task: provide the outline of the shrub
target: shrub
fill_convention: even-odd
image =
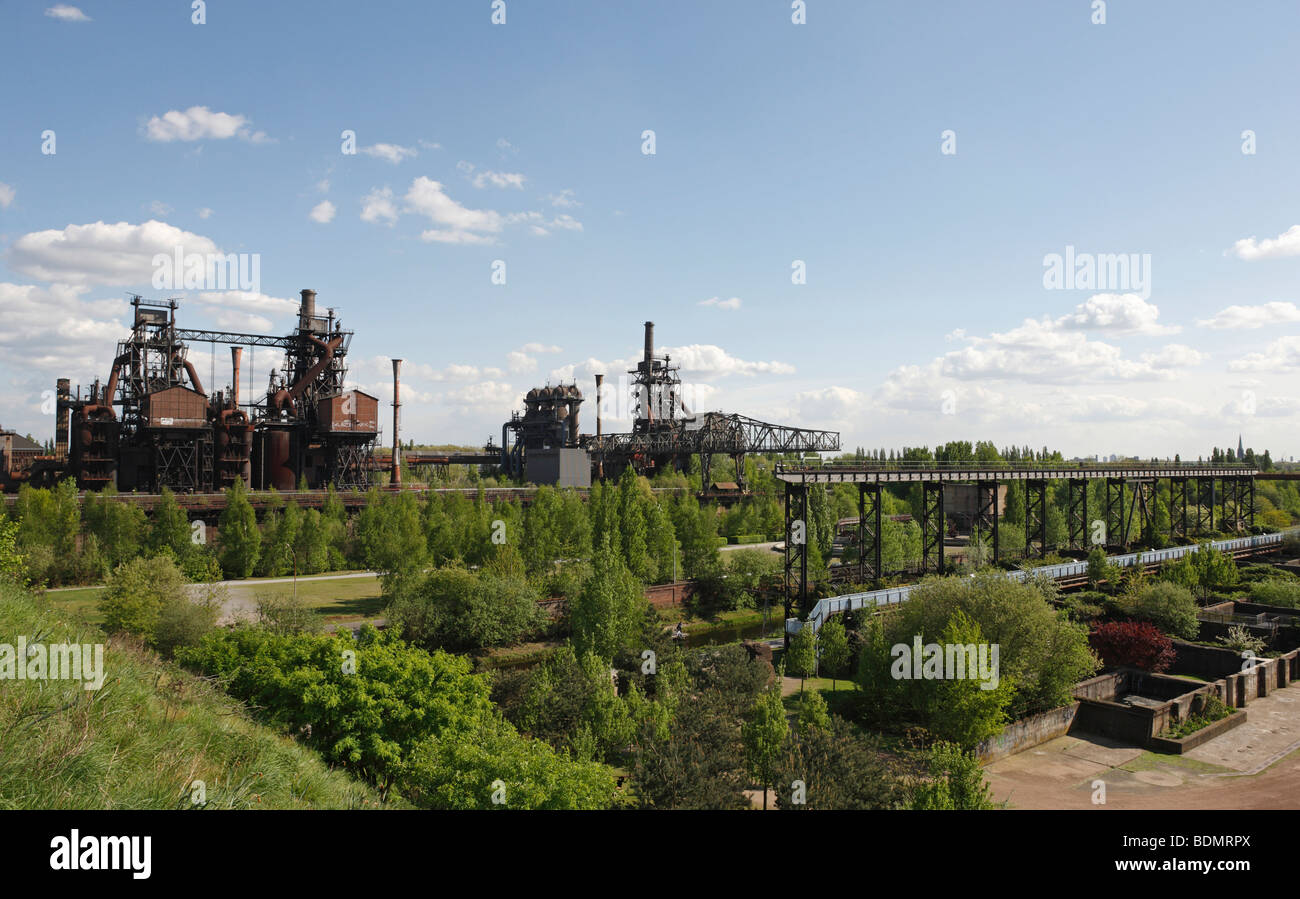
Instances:
[[[1194,639],[1199,631],[1198,607],[1190,590],[1172,582],[1158,581],[1144,586],[1126,598],[1123,607],[1133,616],[1151,622],[1164,631],[1186,639]]]
[[[278,634],[293,634],[316,633],[322,629],[321,616],[302,599],[286,593],[258,594],[256,612],[259,624],[268,631]]]
[[[1266,641],[1251,634],[1248,628],[1243,625],[1234,625],[1229,628],[1228,635],[1219,637],[1217,641],[1233,651],[1240,653],[1250,652],[1257,655],[1265,649]]]
[[[208,586],[203,597],[196,600],[184,597],[164,604],[154,631],[153,646],[169,658],[179,647],[196,645],[216,624],[226,595],[224,588]]]
[[[185,580],[169,554],[150,558],[137,558],[118,567],[110,577],[98,606],[104,617],[104,628],[107,633],[126,632],[139,635],[152,642],[164,608],[177,601],[188,602],[185,592]]]
[[[1300,608],[1300,581],[1285,579],[1270,579],[1249,584],[1249,593],[1250,601],[1255,603],[1292,608]]]
[[[1147,622],[1130,622],[1107,623],[1097,626],[1089,637],[1090,644],[1108,667],[1129,666],[1156,673],[1166,670],[1172,663],[1175,657],[1172,641],[1155,626]]]

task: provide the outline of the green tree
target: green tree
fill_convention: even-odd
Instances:
[[[836,689],[836,678],[842,674],[850,659],[850,654],[846,630],[840,616],[833,616],[824,624],[818,637],[820,652],[820,662],[823,670],[831,675],[833,683],[832,690]]]
[[[623,648],[631,648],[640,636],[649,609],[641,584],[627,568],[613,550],[607,535],[593,561],[593,573],[579,594],[570,601],[569,614],[575,648],[580,655],[590,653],[609,661]]]
[[[17,539],[19,527],[17,523],[0,517],[0,583],[16,584],[20,586],[25,586],[27,581],[23,557],[18,550]]]
[[[125,632],[140,635],[151,643],[165,607],[180,602],[188,602],[185,581],[174,561],[167,554],[150,558],[140,557],[118,567],[109,578],[107,585],[98,602],[98,608],[104,619],[104,630],[108,633]]]
[[[1125,596],[1122,602],[1123,608],[1135,617],[1151,622],[1167,633],[1187,639],[1195,639],[1199,631],[1198,606],[1190,590],[1178,584],[1156,580]]]
[[[219,519],[220,561],[222,570],[228,578],[241,579],[252,575],[261,551],[261,534],[257,527],[256,513],[248,499],[247,492],[241,480],[236,480],[234,485],[226,490],[226,506]]]
[[[982,740],[1001,732],[1007,721],[1006,710],[1014,694],[1012,681],[994,667],[991,679],[983,679],[984,672],[967,668],[959,678],[954,671],[947,671],[942,679],[916,682],[928,688],[927,728],[936,736],[966,748],[973,748]],[[985,641],[978,624],[958,608],[940,636],[939,645],[943,647],[967,647],[976,649],[975,657],[966,656],[965,665],[969,666],[978,659],[978,649]]]
[[[819,690],[814,690],[800,695],[796,708],[796,726],[801,732],[811,728],[819,728],[824,730],[830,728],[830,716],[826,702]]]
[[[829,726],[794,729],[789,734],[777,773],[777,807],[781,809],[817,809],[840,810],[895,809],[902,805],[906,797],[903,784],[876,737],[863,736],[842,718],[831,716]],[[796,797],[791,789],[796,780],[803,783],[802,795]]]
[[[184,555],[191,544],[191,527],[186,513],[180,506],[171,490],[167,487],[163,487],[152,511],[147,538],[145,542],[147,552],[153,555],[168,549],[179,559]]]
[[[956,744],[941,741],[935,744],[925,756],[928,778],[914,782],[912,790],[911,808],[919,810],[983,810],[996,808],[977,757],[972,753],[965,752]]]
[[[773,784],[773,776],[789,729],[779,687],[774,685],[760,695],[751,709],[742,728],[742,737],[748,771],[763,792],[763,808],[767,809],[767,791]]]
[[[805,623],[791,640],[785,655],[784,663],[786,670],[792,674],[801,678],[800,691],[803,692],[804,684],[804,679],[813,674],[816,664],[816,637],[811,626]]]

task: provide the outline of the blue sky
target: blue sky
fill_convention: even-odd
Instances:
[[[678,361],[697,406],[843,432],[846,447],[932,444],[956,437],[1059,447],[1067,453],[1200,454],[1244,434],[1248,445],[1297,455],[1300,233],[1300,121],[1294,104],[1298,7],[1293,3],[1222,4],[1111,0],[1099,25],[1090,1],[878,3],[808,0],[802,26],[786,2],[506,2],[506,24],[493,26],[491,0],[427,3],[212,3],[197,26],[187,2],[10,3],[0,7],[0,83],[6,127],[0,131],[0,424],[45,436],[53,429],[40,401],[56,377],[103,379],[127,320],[126,294],[182,295],[181,320],[192,327],[287,331],[299,289],[309,287],[353,329],[353,382],[387,399],[391,356],[406,358],[404,436],[423,442],[480,442],[499,428],[529,386],[573,377],[590,396],[595,370],[615,378],[638,351],[644,319]],[[260,256],[259,289],[244,295],[154,290],[151,257],[175,245]],[[1044,256],[1075,252],[1150,257],[1150,288],[1045,290]],[[790,283],[794,259],[806,263],[806,284]],[[343,131],[356,132],[357,154],[341,153]],[[506,262],[506,284],[492,284],[493,261]],[[44,131],[55,131],[56,153],[41,153]],[[655,131],[655,155],[642,153],[644,130]],[[260,355],[254,376],[260,388],[271,360]],[[1245,130],[1255,132],[1255,153],[1242,153]],[[955,153],[943,153],[943,132],[955,132]]]

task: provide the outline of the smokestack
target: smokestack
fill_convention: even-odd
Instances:
[[[645,368],[648,373],[652,367],[654,347],[654,323],[648,320],[645,324],[644,355]]]
[[[393,445],[391,487],[400,488],[401,483],[399,425],[400,405],[400,367],[403,359],[392,359],[393,369],[394,389],[393,412]]]
[[[303,289],[301,293],[300,318],[300,328],[306,330],[311,330],[313,327],[313,320],[315,317],[315,303],[316,291],[309,289]]]
[[[69,448],[70,387],[70,379],[61,378],[56,381],[56,425],[55,454],[61,458],[66,458]]]
[[[233,403],[234,408],[238,409],[240,402],[240,383],[242,352],[242,347],[235,346],[231,348],[232,358],[232,392],[234,400]]]
[[[596,436],[600,437],[602,433],[602,421],[601,417],[602,395],[602,389],[604,374],[595,374],[596,392]]]

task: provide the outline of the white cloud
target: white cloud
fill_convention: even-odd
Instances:
[[[332,202],[325,200],[313,207],[308,216],[315,222],[324,224],[332,221],[336,214],[336,207]]]
[[[553,206],[563,208],[569,208],[583,205],[574,199],[574,191],[571,189],[563,189],[557,194],[549,194],[545,197]]]
[[[1300,309],[1292,302],[1270,302],[1251,306],[1236,305],[1225,308],[1210,318],[1197,321],[1198,326],[1221,330],[1233,330],[1256,329],[1272,324],[1279,324],[1300,321]]]
[[[15,189],[6,183],[0,182],[0,208],[6,208],[11,205],[15,196]]]
[[[491,243],[492,236],[502,229],[503,217],[495,211],[470,209],[450,198],[445,192],[442,184],[422,175],[414,180],[405,197],[406,210],[426,216],[440,227],[423,233],[422,238],[427,241],[438,241],[452,243]]]
[[[1246,261],[1254,261],[1262,259],[1281,258],[1300,255],[1300,225],[1294,225],[1277,237],[1258,240],[1254,236],[1236,241],[1229,252]]]
[[[82,12],[79,8],[70,5],[62,4],[58,4],[45,10],[44,14],[48,17],[54,18],[61,21],[72,22],[88,22],[93,20]]]
[[[556,345],[551,345],[534,342],[530,342],[520,348],[520,352],[533,354],[546,353],[558,353],[562,352],[562,348]]]
[[[281,317],[296,317],[299,309],[299,300],[271,296],[257,292],[232,290],[199,293],[196,298],[199,303],[208,307],[213,307],[255,315]]]
[[[398,213],[393,200],[393,191],[386,187],[382,189],[373,189],[362,201],[362,211],[360,217],[362,221],[372,223],[387,222],[390,226],[398,219]]]
[[[740,298],[734,297],[724,300],[716,296],[700,301],[697,305],[712,307],[729,310],[736,310],[741,308],[742,302]]]
[[[330,180],[328,178],[322,179],[316,183],[315,187],[316,191],[322,194],[325,194],[329,192],[331,184]]]
[[[1158,335],[1176,333],[1179,327],[1157,325],[1158,308],[1138,295],[1131,294],[1097,294],[1076,307],[1075,311],[1056,320],[1056,325],[1064,329],[1077,330],[1104,331],[1119,334]]]
[[[1278,373],[1295,371],[1300,365],[1300,336],[1285,336],[1271,342],[1263,352],[1250,354],[1229,363],[1229,370],[1239,372],[1255,372]]]
[[[499,188],[513,187],[517,189],[522,189],[526,177],[519,173],[507,173],[484,170],[474,176],[472,183],[477,188],[484,188],[490,185]]]
[[[778,361],[762,362],[746,361],[730,355],[723,349],[715,345],[703,345],[696,344],[665,349],[673,361],[681,366],[683,373],[705,378],[733,375],[752,376],[758,374],[791,374],[795,372],[794,366]]]
[[[146,126],[146,135],[149,140],[160,142],[184,141],[189,142],[206,139],[220,140],[235,137],[254,143],[263,143],[269,140],[264,131],[253,132],[249,127],[250,121],[244,116],[211,111],[207,106],[193,106],[184,111],[172,110],[150,119]]]
[[[212,208],[203,207],[196,211],[200,219],[204,220],[209,219],[213,212]]]
[[[537,368],[537,360],[523,352],[517,351],[512,351],[507,354],[507,368],[513,374],[520,374],[532,371]]]
[[[404,159],[416,157],[419,153],[415,149],[399,145],[384,143],[378,143],[360,148],[360,152],[375,158],[380,158],[392,164],[400,164]]]
[[[153,200],[149,206],[149,210],[154,216],[164,217],[168,215],[173,211],[171,206],[158,200]]]
[[[434,150],[441,149],[441,145],[440,143],[428,141],[421,139],[416,142],[421,148]]]
[[[10,247],[7,254],[9,268],[34,279],[76,285],[101,284],[134,285],[151,282],[154,256],[158,254],[173,255],[178,246],[184,254],[207,254],[219,252],[216,244],[209,239],[154,219],[138,225],[121,222],[114,224],[99,222],[25,234]]]

